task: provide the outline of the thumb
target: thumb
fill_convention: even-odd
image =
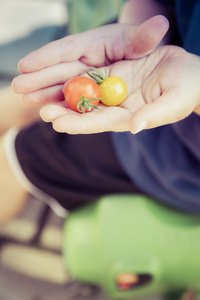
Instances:
[[[126,39],[128,40],[128,44],[125,51],[125,59],[130,60],[128,59],[133,59],[142,57],[150,53],[156,47],[157,47],[167,32],[169,28],[169,22],[166,17],[165,17],[161,15],[157,15],[149,19],[143,23],[135,29],[135,27],[129,27],[126,33]]]
[[[177,97],[177,93],[172,94],[172,92],[167,92],[169,93],[164,94],[157,99],[153,102],[145,105],[141,107],[134,113],[130,122],[130,131],[134,134],[138,133],[143,130],[153,128],[172,123],[174,123],[183,119],[193,112],[193,107],[189,103],[191,101],[186,101],[184,106],[182,99],[183,98],[180,94],[180,97]]]

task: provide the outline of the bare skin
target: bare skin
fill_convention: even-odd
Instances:
[[[199,114],[200,100],[200,88],[199,84],[200,70],[200,58],[176,46],[162,46],[152,51],[157,46],[169,27],[166,20],[162,15],[150,19],[136,28],[130,25],[110,25],[105,28],[100,28],[84,33],[65,38],[50,44],[24,58],[19,64],[19,68],[23,74],[13,80],[13,86],[14,92],[22,93],[24,102],[44,104],[50,102],[59,102],[41,108],[40,115],[44,121],[53,123],[54,129],[59,132],[66,132],[72,134],[96,133],[106,131],[129,131],[135,134],[142,130],[176,122],[184,118],[193,112]],[[92,65],[99,66],[102,72],[106,66],[109,75],[117,75],[124,79],[128,87],[128,97],[122,104],[116,107],[108,107],[101,105],[99,111],[93,111],[85,115],[75,113],[65,106],[62,90],[63,83],[73,77],[81,74]],[[77,50],[72,53],[71,49],[75,44]],[[116,53],[116,44],[121,50]],[[91,39],[96,38],[91,47]],[[52,56],[53,51],[56,55]]]
[[[161,41],[168,29],[169,24],[165,17],[161,16],[157,16],[150,19],[138,26],[128,24],[116,24],[98,28],[90,31],[68,37],[52,43],[32,53],[19,62],[19,69],[24,74],[14,79],[12,86],[15,92],[23,94],[21,99],[26,103],[45,104],[51,102],[59,102],[51,106],[42,107],[41,114],[43,120],[53,122],[55,131],[66,132],[73,134],[80,133],[89,133],[107,131],[120,131],[135,130],[129,128],[133,113],[144,103],[144,99],[140,100],[134,101],[137,91],[142,83],[141,79],[146,77],[147,69],[152,69],[160,62],[155,58],[150,61],[149,56]],[[116,75],[122,77],[128,85],[129,92],[129,96],[122,106],[116,107],[109,107],[101,106],[98,112],[87,114],[86,118],[79,114],[75,114],[64,105],[62,91],[63,83],[75,76],[82,74],[85,70],[90,68],[91,65],[104,68],[106,66],[110,75]],[[140,69],[138,76],[135,79],[135,73]],[[134,99],[129,98],[133,95]]]
[[[28,192],[20,185],[12,171],[9,165],[5,154],[4,141],[5,137],[3,136],[0,140],[0,155],[1,159],[0,168],[0,179],[1,177],[0,186],[1,193],[0,210],[0,225],[8,221],[18,215],[24,207],[26,204],[28,196]]]
[[[13,92],[11,88],[12,87],[5,87],[0,90],[0,108],[1,106],[0,115],[0,136],[12,127],[15,126],[22,128],[22,127],[26,126],[39,119],[39,113],[40,107],[29,107],[22,104],[20,100],[20,96]]]

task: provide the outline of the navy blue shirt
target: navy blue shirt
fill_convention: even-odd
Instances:
[[[182,45],[184,49],[192,53],[196,54],[200,54],[200,1],[198,0],[189,0],[191,1],[185,0],[157,0],[157,2],[159,2],[165,5],[171,6],[174,10],[175,15],[176,19],[177,27],[179,33],[179,37]]]
[[[200,213],[200,116],[193,113],[183,120],[171,125],[162,126],[154,129],[146,130],[136,135],[129,133],[113,133],[113,140],[117,154],[122,166],[132,181],[136,183],[143,191],[166,204],[178,209],[192,213]],[[177,22],[177,27],[182,46],[188,51],[196,54],[200,54],[200,1],[190,0],[162,0],[159,2],[174,6]]]

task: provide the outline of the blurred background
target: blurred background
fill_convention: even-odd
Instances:
[[[68,19],[66,5],[66,1],[62,0],[0,0],[0,63],[1,85],[7,84],[8,80],[18,73],[17,64],[20,58],[32,51],[41,47],[50,41],[59,38],[65,34],[67,21]]]

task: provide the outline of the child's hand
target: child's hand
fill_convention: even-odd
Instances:
[[[114,24],[102,27],[78,34],[69,36],[51,43],[38,50],[31,53],[24,58],[19,63],[19,71],[24,74],[14,79],[12,84],[13,90],[17,93],[22,94],[22,100],[24,104],[31,105],[42,105],[51,102],[57,102],[63,100],[63,94],[62,89],[63,83],[72,78],[85,72],[90,66],[99,67],[103,67],[111,64],[116,61],[133,59],[145,56],[153,50],[159,43],[167,31],[169,26],[168,22],[164,16],[157,16],[150,19],[138,27],[131,25]]]
[[[200,58],[185,51],[181,48],[172,46],[166,46],[155,49],[168,29],[168,22],[163,16],[157,16],[150,19],[138,27],[117,24],[110,25],[72,36],[53,42],[42,48],[30,54],[20,61],[19,68],[23,74],[13,80],[13,91],[23,94],[22,101],[30,105],[39,105],[51,102],[60,102],[57,104],[44,106],[41,111],[41,117],[48,122],[52,122],[55,129],[60,132],[66,132],[75,134],[84,133],[91,133],[107,131],[130,131],[135,134],[141,130],[175,122],[184,118],[194,111],[199,113],[200,101],[199,97],[200,93],[199,81],[200,75]],[[99,106],[100,110],[91,112],[84,115],[72,111],[64,104],[62,91],[63,83],[72,78],[85,72],[92,65],[104,69],[106,65],[109,75],[115,75],[124,79],[128,86],[128,98],[119,106],[113,107]]]
[[[137,60],[116,62],[108,67],[108,71],[110,75],[117,75],[123,78],[127,84],[128,88],[128,97],[121,105],[113,107],[99,106],[99,111],[93,111],[84,115],[74,112],[66,108],[64,101],[58,105],[50,105],[46,106],[41,109],[41,117],[48,122],[52,122],[55,130],[59,132],[65,132],[73,134],[79,134],[94,133],[106,131],[129,131],[136,133],[144,129],[151,128],[175,122],[184,118],[194,111],[200,114],[200,87],[199,83],[200,73],[200,58],[187,52],[180,47],[170,46],[164,46],[159,48],[146,57]]]

